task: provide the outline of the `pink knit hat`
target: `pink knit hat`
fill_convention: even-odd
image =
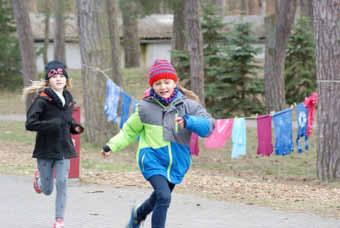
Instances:
[[[163,60],[157,59],[151,67],[148,72],[149,81],[149,85],[152,86],[154,82],[155,82],[161,79],[171,79],[175,81],[176,83],[178,80],[178,79],[176,71],[170,62],[166,60]]]

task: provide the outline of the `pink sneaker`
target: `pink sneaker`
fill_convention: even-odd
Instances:
[[[40,193],[42,192],[38,183],[40,176],[39,172],[37,169],[34,173],[33,187],[36,193]]]
[[[57,221],[55,222],[53,228],[64,228],[64,223],[63,219],[59,218],[55,220]]]

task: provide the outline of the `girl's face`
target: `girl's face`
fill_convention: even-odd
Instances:
[[[62,92],[66,85],[66,77],[64,75],[60,74],[56,74],[49,78],[49,84],[52,89],[59,92]]]
[[[174,90],[176,87],[176,83],[174,80],[170,79],[161,79],[153,83],[152,87],[156,93],[158,95],[164,98],[168,98],[173,94]]]

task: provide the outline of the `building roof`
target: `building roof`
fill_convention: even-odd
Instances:
[[[139,19],[138,29],[138,33],[141,40],[170,40],[172,36],[172,31],[173,15],[169,14],[161,15],[153,14],[155,15],[150,15],[143,18]],[[264,20],[263,16],[226,16],[224,19],[225,22],[236,22],[242,20],[246,22],[250,22],[254,24],[253,29],[254,32],[257,37],[260,38],[264,37]],[[30,17],[32,26],[33,36],[36,41],[43,40],[44,38],[44,14],[32,13],[31,12]],[[66,41],[73,42],[78,42],[78,29],[75,15],[67,15],[66,19],[65,34]],[[49,39],[52,40],[53,38],[53,33],[52,33],[55,29],[55,24],[54,19],[55,18],[51,17],[50,22],[50,26]],[[122,23],[121,18],[118,23],[120,24],[120,35],[122,38]]]

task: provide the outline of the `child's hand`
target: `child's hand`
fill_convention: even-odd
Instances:
[[[177,117],[176,120],[177,124],[182,128],[184,128],[185,124],[185,122],[183,118],[181,117]]]
[[[84,132],[84,127],[79,124],[78,123],[75,127],[75,131],[80,134]]]
[[[76,126],[75,129],[76,132],[80,133],[82,130],[80,126]]]
[[[102,149],[101,153],[104,159],[109,157],[111,154],[111,152],[110,151],[106,152],[103,150]]]

